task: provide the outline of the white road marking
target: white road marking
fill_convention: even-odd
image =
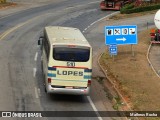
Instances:
[[[37,70],[36,68],[33,68],[33,75],[35,78]]]
[[[118,11],[116,12],[115,12],[104,17],[99,19],[96,21],[92,23],[87,27],[83,30],[83,32],[84,34],[86,30],[87,31],[90,27],[104,19],[118,13],[120,12]],[[96,54],[96,53],[92,56],[93,58]]]
[[[39,98],[38,93],[38,91],[36,87],[35,88],[35,97],[38,98]]]
[[[152,69],[158,78],[160,78],[160,75],[158,74],[153,66],[153,65],[150,60],[149,57],[149,55],[152,44],[150,44],[148,48],[147,55],[147,59]]]
[[[90,97],[91,96],[87,96],[87,98],[92,107],[96,114],[99,120],[103,120],[100,116],[97,109],[94,104]]]
[[[29,20],[19,24],[18,25],[7,30],[3,33],[0,35],[0,40],[4,39],[6,36],[19,28],[20,28],[25,25],[38,18],[39,17],[41,16],[37,16]]]
[[[41,88],[38,88],[38,92],[39,96],[41,96],[40,89]]]
[[[116,12],[115,12],[104,17],[99,19],[96,21],[92,23],[86,28],[83,30],[85,32],[86,31],[92,26],[98,22],[99,22],[104,19],[115,14],[119,13],[119,11],[118,11]]]
[[[38,53],[37,51],[34,58],[35,61],[37,61]]]
[[[66,10],[78,7],[80,7],[92,4],[101,2],[99,1],[93,1],[95,2],[90,2],[84,5],[83,3],[83,5],[71,6],[67,8],[65,8]]]

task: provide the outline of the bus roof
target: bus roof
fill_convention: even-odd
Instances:
[[[49,41],[51,45],[73,45],[84,46],[91,47],[90,45],[86,39],[80,31],[79,29],[75,28],[68,27],[52,26],[48,26],[44,28],[46,29],[45,30]]]

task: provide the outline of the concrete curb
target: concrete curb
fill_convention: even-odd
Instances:
[[[113,86],[113,87],[121,98],[122,98],[125,103],[129,109],[130,110],[132,110],[130,106],[126,101],[122,95],[116,87],[116,86],[113,82],[107,75],[107,74],[104,69],[101,65],[100,62],[99,63],[101,56],[102,58],[103,53],[101,53],[101,54],[98,58],[98,64],[102,70],[108,80]]]
[[[152,44],[151,42],[148,48],[147,55],[146,54],[147,58],[147,59],[149,63],[149,64],[151,67],[153,71],[160,80],[160,77],[154,68],[150,60],[149,59],[150,50],[152,45]]]

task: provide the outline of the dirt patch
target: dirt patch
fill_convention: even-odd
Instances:
[[[5,3],[0,3],[0,9],[4,9],[10,7],[14,7],[18,4],[10,2],[9,2]]]
[[[103,53],[103,54],[100,60],[100,63],[103,68],[106,72],[107,76],[114,82],[116,86],[132,109],[136,111],[160,111],[160,104],[159,100],[160,96],[160,79],[156,76],[147,60],[147,53],[150,42],[150,35],[149,37],[150,30],[146,30],[141,32],[138,34],[138,40],[139,40],[138,44],[133,46],[135,55],[133,58],[131,50],[131,45],[124,45],[118,46],[118,54],[114,59],[110,56],[108,52]],[[154,118],[150,118],[148,119],[152,119]]]

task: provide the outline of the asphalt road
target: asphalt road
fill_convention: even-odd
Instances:
[[[84,0],[68,0],[61,2],[61,1],[56,3],[34,8],[16,13],[5,17],[0,19],[0,33],[2,34],[0,37],[0,64],[1,62],[0,71],[0,89],[0,111],[56,111],[93,111],[94,105],[91,103],[89,98],[85,96],[78,96],[56,95],[49,95],[44,92],[44,90],[40,60],[40,56],[41,52],[39,46],[37,46],[37,41],[39,37],[42,33],[43,28],[48,25],[56,25],[73,27],[77,27],[82,31],[89,25],[99,19],[114,12],[108,11],[104,12],[99,10],[98,3],[92,3],[96,1]],[[95,117],[94,118],[87,117],[82,119],[93,120],[99,119]],[[82,118],[70,118],[64,118],[70,120],[81,120]],[[105,42],[99,42],[99,49]],[[94,46],[94,41],[90,39],[89,43],[90,41]],[[53,118],[42,118],[49,120]],[[97,46],[96,39],[95,41],[96,46]],[[55,119],[61,119],[59,118],[54,118]],[[91,4],[87,4],[91,2]],[[17,120],[18,118],[14,118]]]
[[[39,46],[37,46],[37,41],[39,37],[42,33],[43,28],[48,25],[58,25],[63,26],[76,27],[83,31],[85,36],[89,41],[93,48],[93,53],[96,58],[97,52],[101,49],[105,47],[104,40],[104,35],[103,26],[111,24],[103,20],[101,25],[100,23],[99,26],[95,25],[86,30],[92,23],[103,17],[115,12],[116,11],[99,11],[99,3],[93,3],[97,0],[64,0],[55,3],[51,3],[48,5],[38,7],[18,12],[18,13],[7,16],[0,19],[0,64],[1,62],[0,71],[0,89],[0,111],[15,111],[13,110],[22,111],[91,111],[95,110],[94,106],[90,100],[90,97],[82,96],[54,95],[49,95],[44,92],[44,90],[40,60],[40,56],[41,52]],[[149,19],[147,15],[146,17],[132,19],[131,18],[113,23],[114,25],[127,24],[137,24],[139,30],[147,29],[147,25],[146,20],[152,25],[152,15]],[[91,98],[94,99],[94,103],[100,103],[100,98],[94,98],[97,93],[98,86],[94,84],[92,86]],[[110,106],[104,107],[101,102],[100,106],[95,105],[98,110],[112,110]],[[79,120],[84,119],[97,120],[102,118],[93,118],[89,117],[85,118],[73,117],[72,118],[68,117],[67,119]],[[98,76],[100,70],[95,71],[93,67],[93,76]],[[52,120],[53,118],[44,118],[42,119]],[[96,62],[94,57],[94,66],[95,66]],[[61,118],[54,118],[54,119],[63,119]],[[113,119],[111,118],[104,118],[107,119]],[[20,118],[15,118],[16,120]]]

